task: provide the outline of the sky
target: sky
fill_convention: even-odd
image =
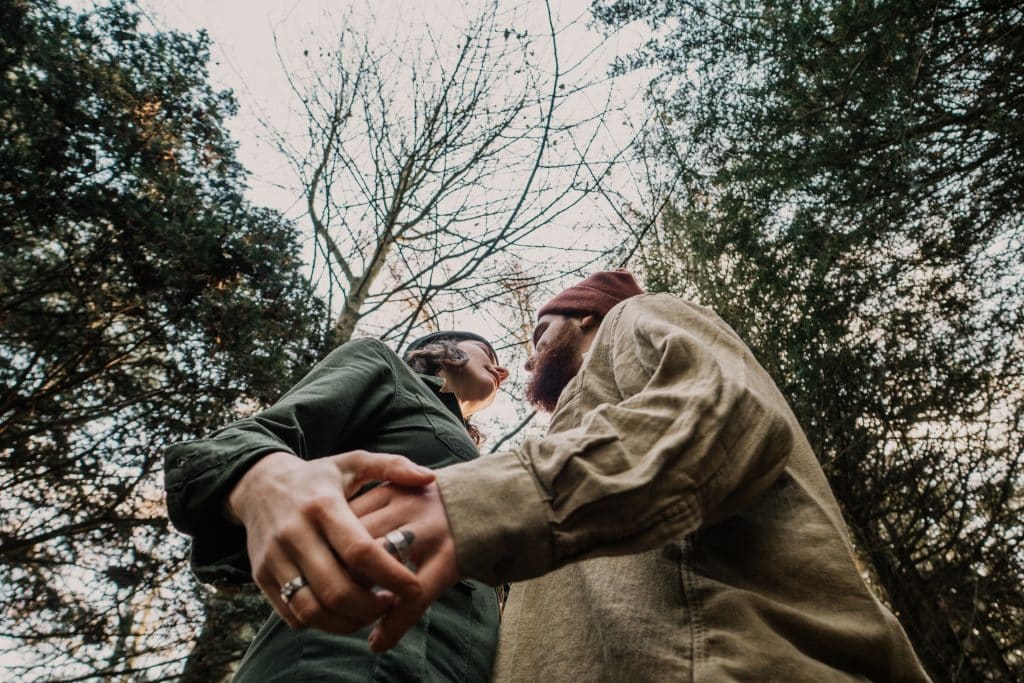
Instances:
[[[239,160],[252,172],[250,198],[295,218],[298,211],[294,189],[281,186],[291,173],[267,139],[267,124],[276,130],[297,131],[304,121],[288,85],[282,60],[292,65],[296,51],[345,28],[350,22],[377,35],[382,43],[401,44],[428,32],[438,36],[456,38],[460,26],[490,3],[482,1],[428,0],[347,0],[331,2],[309,0],[140,0],[140,5],[158,28],[186,31],[206,30],[212,40],[210,74],[212,85],[233,90],[240,103],[239,113],[228,125],[239,145]],[[568,83],[602,79],[612,59],[638,45],[646,35],[642,27],[628,27],[607,38],[590,26],[589,9],[592,0],[559,0],[550,4],[558,36],[559,63]],[[639,103],[640,79],[618,79],[604,87],[591,88],[576,104],[583,110],[603,106],[604,98],[611,96],[621,102]],[[502,4],[509,9],[514,28],[540,35],[548,30],[545,2],[539,0]],[[605,127],[611,147],[627,145],[632,136],[628,127],[610,125]],[[538,63],[551,68],[551,52],[540,52]],[[638,105],[628,114],[635,118],[643,115]],[[538,50],[548,44],[538,40]]]
[[[251,172],[249,198],[258,205],[276,208],[304,228],[303,207],[292,170],[272,143],[268,131],[272,130],[300,141],[306,120],[285,73],[300,74],[304,52],[330,42],[345,29],[367,33],[374,42],[402,53],[429,34],[443,47],[459,43],[461,26],[491,3],[447,0],[350,0],[346,2],[309,0],[140,0],[140,6],[158,30],[206,31],[211,39],[210,81],[214,87],[233,90],[239,103],[239,113],[227,124],[238,146],[238,159]],[[550,4],[556,33],[560,78],[571,89],[582,83],[592,84],[573,98],[566,114],[583,119],[613,103],[614,113],[603,116],[595,132],[608,153],[627,148],[643,115],[640,93],[642,76],[612,80],[605,77],[613,57],[635,48],[647,35],[642,27],[628,27],[607,37],[590,25],[589,0],[559,0]],[[520,0],[499,5],[510,29],[534,37],[536,68],[550,76],[555,67],[546,4],[543,0]],[[525,410],[516,397],[503,392],[482,423],[485,433],[500,434]],[[585,204],[588,217],[575,214],[573,220],[600,225],[616,220],[616,208],[601,200]],[[453,326],[498,338],[484,321],[454,319]],[[635,196],[639,184],[627,177],[619,178],[618,191]],[[521,357],[514,355],[509,359],[514,378],[522,381]],[[572,238],[572,230],[545,234],[546,239]]]
[[[277,209],[303,227],[302,212],[292,170],[268,139],[268,129],[300,137],[305,120],[289,87],[284,64],[295,65],[303,50],[347,28],[366,31],[381,44],[402,52],[420,36],[433,35],[442,46],[458,44],[461,25],[490,3],[443,0],[355,0],[328,2],[319,0],[137,0],[156,30],[206,31],[211,39],[210,81],[213,87],[232,90],[240,106],[237,115],[226,124],[238,146],[237,158],[250,172],[249,199],[255,204]],[[584,83],[596,83],[572,99],[575,110],[566,113],[583,119],[612,101],[622,110],[602,120],[596,130],[601,145],[612,151],[627,147],[634,133],[630,117],[642,117],[637,79],[605,79],[612,57],[636,46],[644,36],[643,30],[619,32],[608,39],[588,26],[590,0],[551,0],[556,30],[561,81],[571,90]],[[548,33],[547,5],[541,0],[502,0],[501,11],[507,13],[509,29],[536,39],[536,68],[550,76],[555,64]],[[490,438],[483,448],[487,452],[526,410],[516,392],[502,392],[483,419],[473,419]],[[522,353],[502,353],[502,360],[521,378]],[[18,652],[5,646],[0,667],[22,664]],[[595,222],[615,219],[608,206],[591,206]],[[63,4],[86,12],[94,6],[92,0],[63,0]],[[537,419],[519,437],[542,432],[546,420]],[[473,321],[458,321],[458,327],[474,329]]]

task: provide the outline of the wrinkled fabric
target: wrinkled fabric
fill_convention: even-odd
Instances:
[[[683,681],[927,681],[927,677],[895,617],[871,593],[860,574],[840,511],[808,442],[781,393],[733,330],[711,311],[668,295],[648,294],[629,299],[611,310],[601,326],[579,374],[563,391],[544,439],[530,439],[512,451],[438,471],[438,481],[455,541],[459,567],[465,574],[489,582],[514,581],[504,615],[494,679],[502,681]],[[480,496],[481,491],[504,491],[502,496]]]
[[[251,582],[251,568],[246,551],[244,527],[231,523],[223,514],[226,497],[249,468],[269,452],[286,451],[308,460],[357,449],[401,454],[419,464],[434,468],[475,459],[479,453],[468,435],[454,395],[440,392],[440,378],[417,375],[378,339],[361,339],[344,344],[326,357],[269,409],[226,427],[204,439],[175,444],[165,450],[165,483],[169,516],[177,528],[192,536],[191,566],[201,580],[216,584]],[[248,651],[234,680],[239,683],[254,681],[480,681],[489,678],[497,639],[499,607],[495,589],[475,581],[467,581],[445,592],[396,648],[383,654],[371,654],[366,643],[369,628],[345,637],[311,629],[294,631],[274,614],[261,629]]]

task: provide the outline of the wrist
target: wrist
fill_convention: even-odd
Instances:
[[[230,492],[225,501],[223,511],[226,518],[234,524],[244,524],[251,503],[265,497],[260,493],[266,486],[279,480],[282,468],[287,468],[296,460],[302,460],[293,454],[285,451],[274,451],[265,455],[250,467]]]

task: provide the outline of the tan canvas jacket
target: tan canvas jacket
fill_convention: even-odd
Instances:
[[[606,316],[582,369],[562,394],[545,438],[524,442],[517,450],[440,470],[438,479],[463,572],[488,582],[515,581],[506,608],[494,678],[510,681],[928,681],[897,619],[870,592],[859,573],[841,514],[818,463],[784,398],[735,332],[711,311],[667,295],[647,294],[624,301]]]

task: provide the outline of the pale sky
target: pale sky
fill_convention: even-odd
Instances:
[[[210,80],[215,87],[232,89],[240,104],[238,115],[227,124],[239,145],[238,157],[251,172],[249,197],[257,204],[278,209],[306,229],[293,172],[267,139],[266,124],[278,131],[292,131],[300,137],[305,120],[287,83],[282,59],[290,65],[301,59],[301,51],[329,41],[347,26],[367,32],[383,45],[393,45],[397,50],[429,33],[441,43],[457,44],[461,26],[491,3],[444,0],[392,0],[332,2],[317,0],[140,0],[140,5],[158,28],[191,32],[204,28],[212,38]],[[640,92],[642,77],[612,81],[604,78],[614,56],[636,47],[648,34],[643,26],[630,27],[607,38],[589,26],[589,0],[558,0],[552,3],[561,78],[570,88],[581,83],[599,83],[574,97],[570,114],[582,118],[605,107],[608,98],[626,108],[603,118],[598,131],[603,146],[611,150],[627,148],[643,116]],[[536,68],[554,71],[551,46],[546,7],[544,0],[525,0],[500,4],[511,28],[536,38]],[[516,400],[503,393],[480,424],[494,438],[517,421]],[[586,205],[595,225],[616,221],[615,210],[602,198]],[[614,189],[628,196],[638,197],[640,184],[625,170]],[[454,320],[454,326],[496,337],[477,320]],[[514,376],[522,380],[520,356],[507,359]]]
[[[266,140],[260,117],[280,131],[304,123],[296,111],[274,39],[285,57],[313,40],[314,32],[322,37],[340,29],[339,18],[349,12],[373,27],[382,41],[400,44],[409,37],[430,31],[435,35],[456,34],[462,24],[491,3],[448,0],[350,0],[330,2],[307,0],[140,0],[140,5],[159,27],[190,32],[205,28],[212,40],[210,71],[213,86],[232,89],[240,103],[239,114],[228,124],[239,145],[239,159],[252,173],[252,200],[296,217],[295,193],[276,186],[290,177],[290,172]],[[602,77],[615,54],[621,54],[638,45],[645,36],[644,27],[630,27],[607,39],[595,29],[588,29],[590,0],[558,0],[552,3],[561,69],[568,84]],[[512,3],[504,2],[502,8],[527,8],[515,15],[516,27],[539,37],[548,31],[545,2],[539,0]],[[619,100],[639,104],[640,79],[618,79],[614,85]],[[633,135],[618,119],[605,126],[610,145],[626,146]],[[601,107],[610,89],[593,88],[576,104],[582,109]],[[540,64],[551,64],[551,54],[539,54]],[[630,114],[635,118],[643,116],[639,105]],[[538,49],[548,47],[546,41],[538,41]]]

